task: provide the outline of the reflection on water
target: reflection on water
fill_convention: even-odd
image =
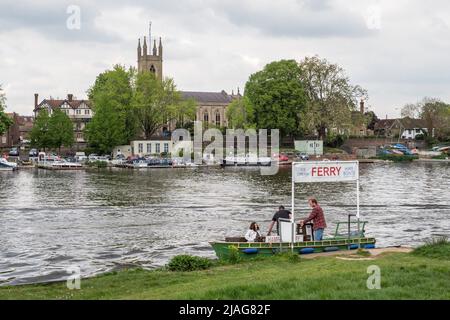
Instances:
[[[99,171],[54,172],[41,170],[0,173],[0,283],[16,284],[65,279],[67,266],[80,266],[84,276],[130,266],[153,267],[163,265],[171,256],[184,253],[215,257],[207,241],[222,238],[226,235],[243,235],[251,221],[261,222],[264,232],[277,206],[283,204],[290,208],[290,169],[282,169],[277,176],[261,176],[258,169],[216,168],[185,169],[137,171],[116,169]],[[383,164],[361,165],[361,210],[363,217],[370,222],[367,228],[368,234],[376,237],[380,246],[401,245],[416,245],[433,235],[450,234],[450,166],[446,164],[415,164]],[[356,191],[354,184],[310,184],[297,186],[296,217],[306,216],[309,211],[306,201],[307,196],[316,196],[324,208],[331,233],[337,221],[345,221],[347,213],[355,213]]]

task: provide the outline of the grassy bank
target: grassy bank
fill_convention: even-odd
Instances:
[[[57,283],[42,285],[32,285],[0,288],[0,299],[450,299],[450,244],[440,244],[438,249],[433,245],[422,250],[411,253],[384,254],[371,260],[352,261],[342,260],[335,257],[322,257],[314,259],[294,259],[287,257],[267,258],[263,260],[243,262],[235,265],[214,265],[208,270],[189,272],[131,270],[108,274],[81,281],[81,290],[68,290],[65,283]],[[372,265],[378,265],[381,270],[381,290],[368,290],[366,284],[368,277],[367,268]]]

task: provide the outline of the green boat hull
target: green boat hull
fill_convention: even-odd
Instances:
[[[291,252],[292,250],[291,243],[260,243],[238,242],[212,242],[210,243],[219,259],[226,259],[233,255],[237,254],[243,258],[251,258],[259,256],[269,256],[284,252]],[[336,251],[342,251],[355,250],[359,248],[373,247],[376,243],[376,238],[357,238],[347,239],[334,239],[319,241],[294,243],[293,252],[300,254],[316,253],[320,253]]]

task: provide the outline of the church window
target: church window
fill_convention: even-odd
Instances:
[[[155,73],[156,71],[155,67],[152,65],[150,68],[150,72]]]
[[[203,121],[205,122],[209,122],[209,116],[208,112],[205,112],[203,117]]]
[[[215,120],[216,126],[220,126],[221,124],[221,117],[219,112],[216,112],[215,116]]]

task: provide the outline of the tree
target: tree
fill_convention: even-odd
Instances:
[[[254,111],[253,106],[250,102],[247,96],[236,99],[227,107],[226,116],[228,120],[228,127],[235,129],[244,129],[253,128],[256,126],[254,122]]]
[[[140,130],[142,131],[146,139],[150,138],[158,129],[170,122],[177,121],[182,125],[187,119],[193,119],[195,116],[195,104],[191,101],[182,102],[181,96],[177,90],[173,80],[168,78],[160,80],[151,72],[144,71],[136,74],[135,87],[132,102],[133,109],[136,115]]]
[[[13,122],[11,118],[7,116],[5,112],[4,111],[6,107],[6,97],[4,93],[3,92],[2,86],[0,84],[0,135],[3,135],[9,128],[12,124]]]
[[[106,103],[99,107],[91,121],[86,125],[85,134],[89,142],[90,147],[97,152],[101,154],[109,154],[116,146],[126,144],[125,125],[123,119],[114,107],[107,103]]]
[[[62,146],[68,147],[72,147],[74,143],[74,135],[73,126],[72,122],[66,113],[56,108],[53,112],[48,122],[48,133],[51,147],[61,149]]]
[[[359,86],[351,85],[349,79],[342,68],[336,64],[329,63],[326,59],[321,59],[317,56],[313,57],[307,57],[299,63],[301,81],[305,88],[308,99],[306,108],[302,113],[302,127],[306,130],[310,131],[316,129],[321,139],[325,138],[327,130],[335,128],[337,129],[348,128],[351,124],[351,112],[357,109],[358,101],[362,98],[367,101],[367,92]]]
[[[415,104],[407,104],[401,108],[401,117],[404,118],[408,117],[414,119],[416,119],[420,117],[421,111],[422,106],[421,108],[421,106],[420,103]]]
[[[375,130],[375,125],[380,121],[375,112],[371,111],[365,113],[365,117],[367,122],[367,128],[371,130]]]
[[[88,90],[88,95],[95,113],[90,123],[87,124],[85,132],[89,145],[98,152],[103,153],[110,153],[115,146],[120,145],[124,145],[134,138],[136,133],[136,118],[131,106],[132,96],[133,96],[132,81],[135,71],[133,68],[126,71],[124,67],[117,65],[113,69],[100,74],[96,79],[95,84]]]
[[[47,110],[42,108],[39,112],[36,118],[32,129],[30,133],[31,145],[36,147],[45,151],[45,149],[51,147],[52,143],[49,132],[49,124],[50,118]]]
[[[304,110],[307,99],[303,85],[300,80],[301,78],[301,70],[295,60],[282,60],[277,62],[273,62],[265,66],[263,70],[251,75],[245,87],[245,95],[252,107],[254,118],[254,122],[257,129],[280,129],[281,135],[295,135],[299,133],[300,121],[300,113]]]
[[[424,98],[421,104],[421,111],[420,115],[422,119],[426,121],[427,128],[429,135],[432,135],[434,129],[435,137],[440,140],[446,140],[450,138],[450,105],[445,103],[438,99],[430,98]]]

